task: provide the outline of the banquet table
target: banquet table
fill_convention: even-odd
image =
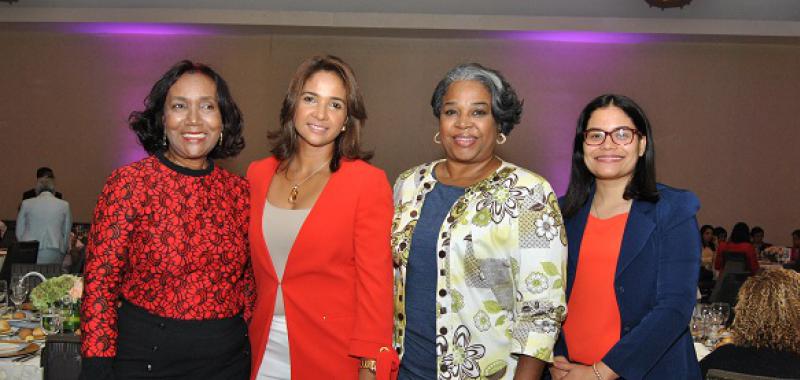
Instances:
[[[43,379],[43,369],[40,365],[40,355],[36,355],[36,356],[27,361],[19,362],[13,362],[14,358],[0,358],[0,380],[39,380]]]

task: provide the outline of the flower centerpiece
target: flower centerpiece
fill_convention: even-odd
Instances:
[[[63,333],[79,333],[80,321],[79,311],[80,307],[80,301],[83,290],[83,278],[72,275],[63,275],[58,277],[48,279],[40,284],[31,291],[30,297],[35,308],[43,311],[47,311],[54,307],[61,307]]]
[[[31,291],[30,296],[34,307],[39,310],[46,310],[51,307],[55,306],[56,302],[60,303],[67,299],[72,303],[78,303],[82,294],[83,284],[82,278],[69,274],[48,279],[37,286]]]

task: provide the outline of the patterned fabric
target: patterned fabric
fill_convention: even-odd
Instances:
[[[564,289],[566,260],[566,235],[556,197],[547,181],[538,175],[504,161],[492,176],[466,189],[465,195],[454,204],[439,231],[437,246],[437,282],[436,339],[438,379],[512,379],[517,362],[511,354],[522,354],[552,362],[552,348],[566,312]],[[438,161],[419,166],[401,174],[395,185],[395,216],[393,221],[392,246],[396,266],[395,295],[395,346],[402,356],[405,325],[405,290],[406,268],[411,240],[427,193],[433,189],[436,181],[431,172]]]
[[[123,298],[157,316],[185,320],[219,319],[233,316],[243,311],[248,321],[255,300],[254,283],[248,248],[249,190],[245,180],[213,165],[205,173],[199,174],[186,169],[181,170],[161,157],[152,156],[114,171],[107,181],[97,205],[87,247],[84,296],[82,306],[82,352],[85,357],[115,357],[117,344],[117,303]]]

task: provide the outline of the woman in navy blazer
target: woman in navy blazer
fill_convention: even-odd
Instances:
[[[699,207],[699,201],[693,193],[655,183],[654,147],[649,123],[642,109],[629,98],[618,95],[602,95],[588,104],[579,118],[574,144],[571,177],[567,194],[560,200],[569,246],[568,271],[566,293],[569,301],[576,281],[580,253],[595,253],[588,247],[581,248],[589,216],[602,221],[627,213],[613,275],[609,290],[616,299],[619,315],[619,339],[608,348],[597,362],[582,363],[571,360],[569,343],[576,345],[592,345],[591,337],[571,337],[566,329],[554,347],[556,359],[550,373],[554,379],[700,379],[699,369],[688,326],[695,301],[701,247],[695,215]],[[581,319],[568,307],[567,324],[571,318]]]

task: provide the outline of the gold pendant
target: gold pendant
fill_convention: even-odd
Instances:
[[[293,186],[290,192],[290,194],[288,198],[289,203],[294,204],[295,204],[297,198],[299,193],[298,189],[299,187],[300,186],[296,185],[294,186]]]

